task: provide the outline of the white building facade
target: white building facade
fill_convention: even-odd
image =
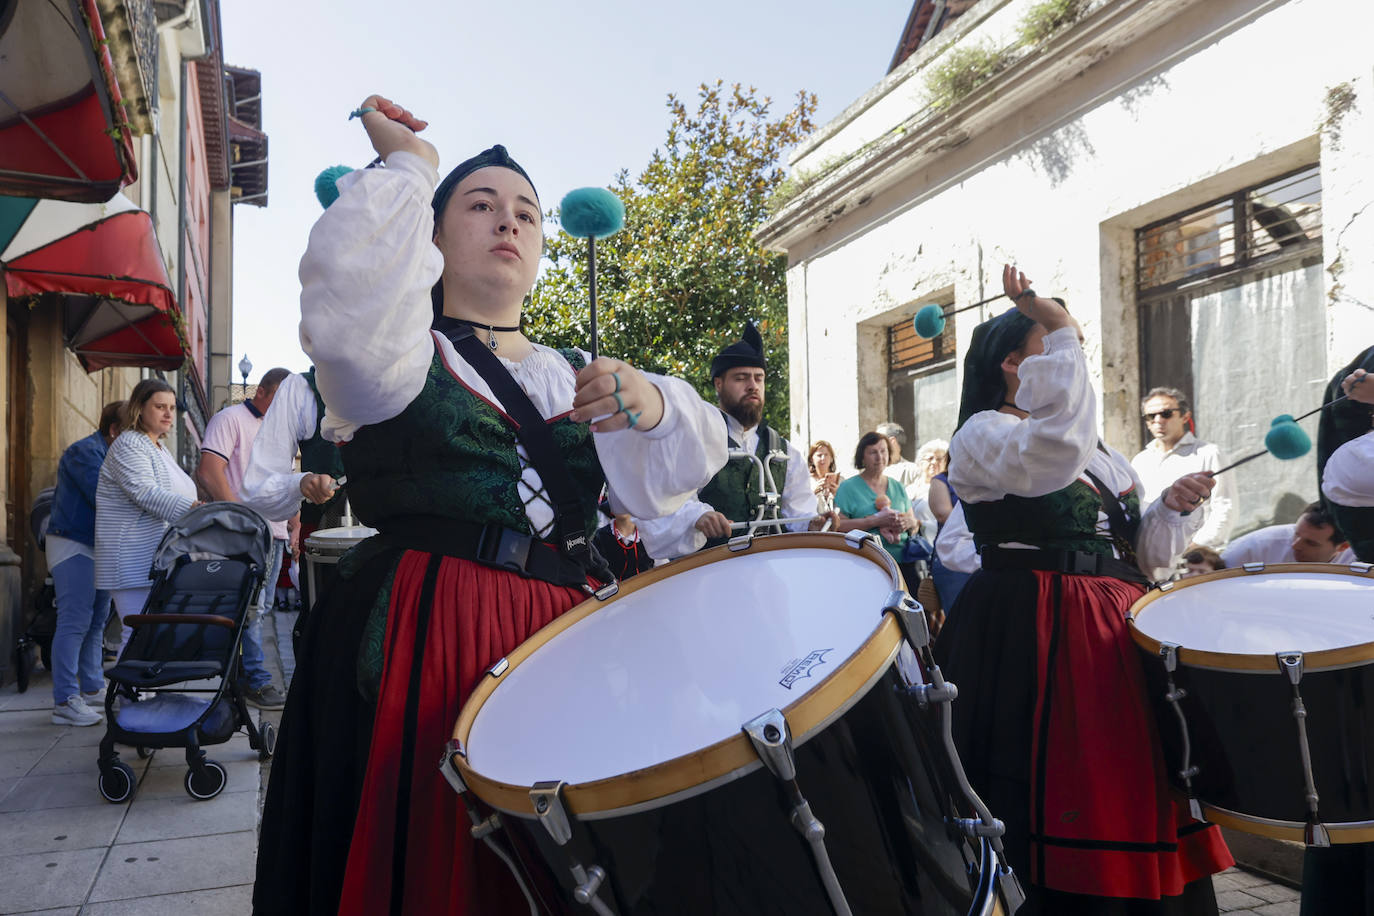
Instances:
[[[1005,298],[953,318],[940,338],[924,343],[911,332],[911,318],[925,303],[962,307],[998,293],[1003,262],[1020,264],[1041,294],[1063,296],[1084,327],[1105,440],[1129,456],[1147,441],[1138,399],[1151,386],[1175,386],[1192,395],[1198,437],[1218,443],[1229,459],[1259,450],[1272,418],[1316,408],[1331,375],[1374,341],[1374,59],[1364,39],[1374,11],[1339,0],[1088,0],[1081,4],[980,0],[795,152],[791,162],[797,191],[756,234],[762,244],[787,253],[793,440],[829,439],[844,460],[861,434],[890,417],[908,428],[908,458],[921,442],[953,433],[964,352],[975,323],[1011,306]],[[1235,532],[1293,518],[1317,494],[1313,456],[1286,463],[1266,456],[1235,471],[1239,503]],[[1050,6],[1073,11],[1049,36],[1025,37]],[[970,90],[948,91],[939,80],[974,68],[992,72]],[[1315,439],[1316,417],[1302,424]]]

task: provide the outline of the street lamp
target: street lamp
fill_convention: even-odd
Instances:
[[[253,365],[245,353],[239,362],[237,367],[241,374],[243,381],[243,393],[242,400],[247,401],[247,379],[252,370]]]

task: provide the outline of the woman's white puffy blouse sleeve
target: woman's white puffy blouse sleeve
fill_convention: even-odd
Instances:
[[[975,415],[955,434],[950,447],[949,481],[962,500],[973,503],[998,500],[1009,494],[1031,498],[1054,492],[1073,482],[1086,468],[1098,442],[1095,402],[1086,361],[1074,327],[1065,327],[1044,336],[1044,354],[1027,357],[1020,365],[1016,406],[1030,414],[1024,422],[1012,415],[987,411]]]
[[[395,417],[421,392],[435,347],[431,335],[431,287],[442,277],[443,257],[433,243],[434,223],[430,200],[439,174],[425,159],[405,151],[390,154],[385,167],[354,171],[338,179],[339,197],[313,226],[299,272],[302,285],[300,343],[317,368],[317,384],[328,411],[321,429],[327,439],[346,442],[358,427]]]

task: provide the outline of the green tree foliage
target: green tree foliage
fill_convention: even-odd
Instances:
[[[746,319],[755,320],[764,339],[770,369],[765,418],[780,431],[788,430],[786,258],[764,251],[751,238],[752,231],[767,218],[767,201],[784,178],[781,154],[811,132],[816,96],[801,91],[792,108],[779,117],[771,116],[772,101],[736,84],[726,88],[721,81],[699,87],[695,112],[672,94],[667,99],[670,123],[663,147],[655,151],[636,181],[623,169],[609,187],[626,204],[625,228],[613,238],[597,241],[598,317],[601,353],[688,380],[711,401],[715,397],[708,365],[721,347],[738,339]],[[535,286],[527,313],[542,343],[588,348],[590,337],[585,242],[546,226],[548,267]]]

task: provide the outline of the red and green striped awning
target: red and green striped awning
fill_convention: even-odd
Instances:
[[[169,369],[179,368],[184,360],[183,341],[177,327],[180,317],[150,217],[120,193],[105,203],[89,204],[15,197],[0,197],[0,270],[10,299],[40,298],[56,300],[62,309],[66,342],[89,372],[116,365]]]
[[[0,0],[0,194],[102,203],[138,176],[131,134],[95,0]]]

